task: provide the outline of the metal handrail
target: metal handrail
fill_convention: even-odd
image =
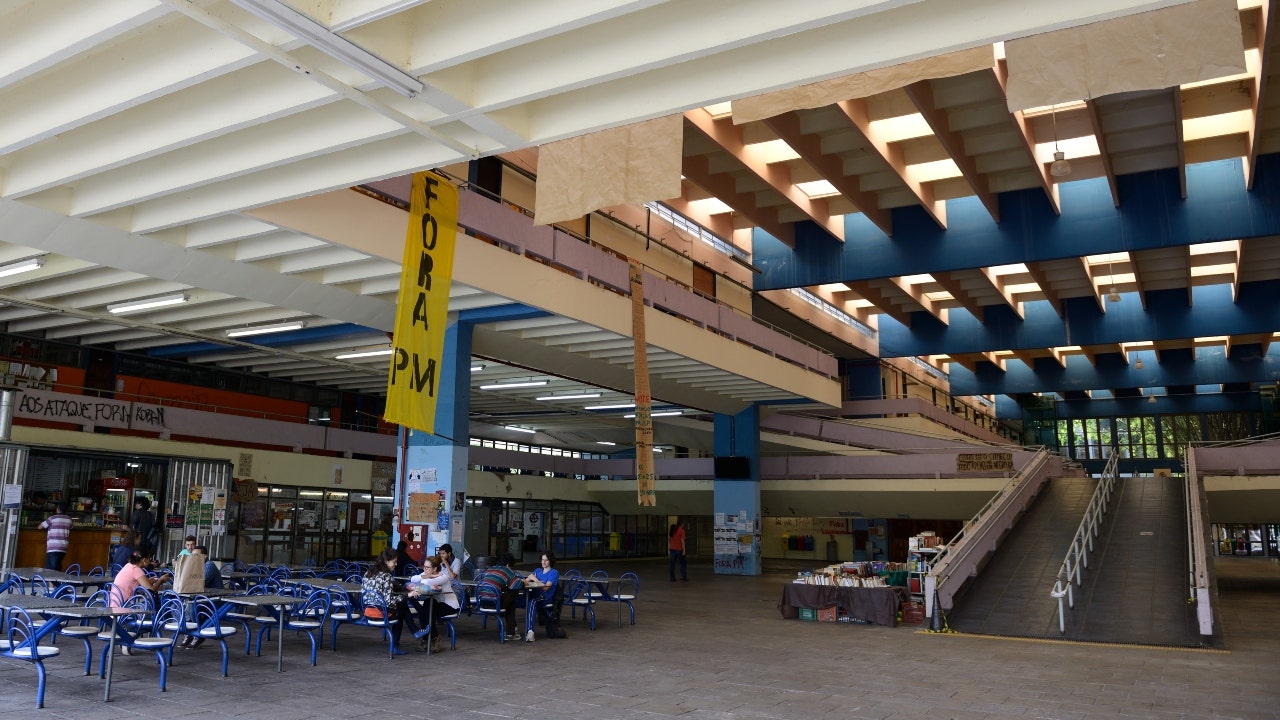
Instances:
[[[1185,456],[1185,478],[1184,489],[1187,514],[1189,581],[1190,590],[1189,601],[1196,603],[1198,623],[1201,635],[1213,635],[1213,624],[1208,573],[1208,560],[1199,481],[1194,458],[1194,448],[1188,445]]]
[[[1088,555],[1093,549],[1093,540],[1098,534],[1102,518],[1106,511],[1109,499],[1117,479],[1119,453],[1112,452],[1103,471],[1101,480],[1096,488],[1068,550],[1055,580],[1050,596],[1057,601],[1060,633],[1065,634],[1065,619],[1064,596],[1068,607],[1074,608],[1073,580],[1076,587],[1082,586],[1082,571],[1088,567]]]
[[[1009,503],[1027,491],[1028,480],[1037,476],[1048,461],[1049,453],[1043,446],[1026,448],[1037,452],[1010,481],[983,506],[935,556],[927,565],[926,614],[931,616],[934,611],[932,605],[934,592],[950,580],[953,565],[960,566],[964,557],[982,545],[979,542],[987,529],[988,522],[998,516],[997,509]]]

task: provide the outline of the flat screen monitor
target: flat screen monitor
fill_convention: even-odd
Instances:
[[[745,456],[719,456],[714,458],[714,469],[715,477],[719,479],[750,479],[751,475],[749,458]]]

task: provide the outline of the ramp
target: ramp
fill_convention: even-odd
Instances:
[[[1081,587],[1075,590],[1075,609],[1067,611],[1065,635],[1058,632],[1056,603],[1048,596],[1065,550],[1088,502],[1093,481],[1073,486],[1073,479],[1054,480],[1050,492],[1029,511],[949,616],[951,627],[964,632],[1067,639],[1086,641],[1198,647],[1202,644],[1193,606],[1188,603],[1187,534],[1182,479],[1140,477],[1120,479],[1113,504],[1098,536]]]

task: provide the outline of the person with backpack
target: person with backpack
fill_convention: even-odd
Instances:
[[[130,518],[130,527],[139,533],[137,550],[145,557],[150,557],[158,541],[154,517],[150,511],[151,502],[149,498],[139,497],[135,500],[134,511]]]

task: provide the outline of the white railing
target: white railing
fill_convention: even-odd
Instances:
[[[1194,448],[1187,446],[1185,456],[1186,479],[1184,486],[1188,533],[1188,551],[1190,598],[1196,604],[1198,622],[1201,635],[1213,635],[1213,622],[1208,570],[1208,560],[1201,502],[1201,492],[1194,457]]]
[[[1000,537],[1010,528],[1048,478],[1050,453],[1041,447],[1021,470],[968,521],[957,535],[941,549],[929,565],[925,580],[925,606],[927,616],[933,617],[935,595],[943,610],[951,608],[951,601],[964,580],[975,572],[980,561],[993,550]]]
[[[1093,549],[1093,541],[1097,535],[1118,475],[1118,453],[1113,451],[1103,471],[1101,480],[1095,490],[1058,573],[1051,594],[1058,604],[1058,612],[1060,633],[1065,634],[1065,617],[1064,596],[1067,607],[1074,608],[1074,598],[1073,587],[1080,587],[1082,583],[1082,571],[1088,567],[1088,555]]]

